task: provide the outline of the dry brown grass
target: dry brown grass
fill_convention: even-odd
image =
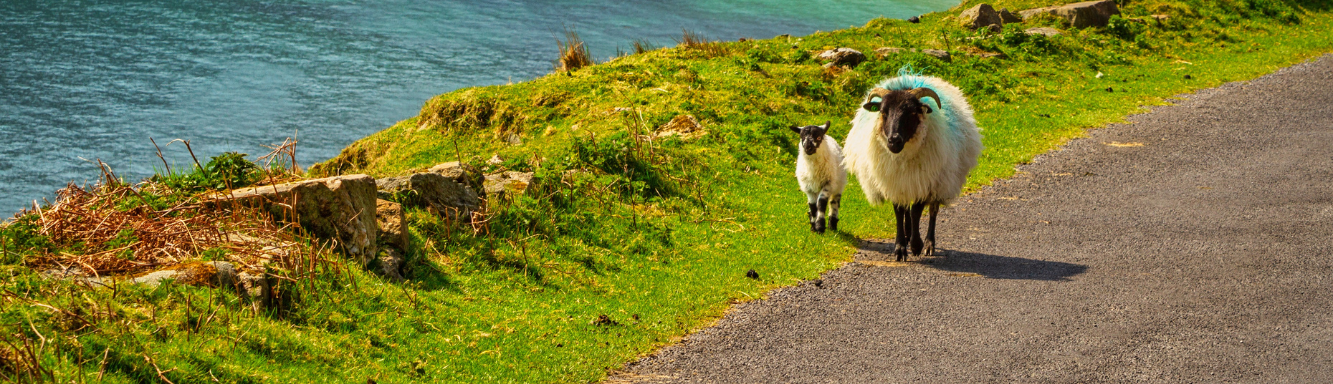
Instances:
[[[45,339],[39,344],[21,334],[12,335],[0,335],[0,381],[20,383],[33,383],[49,381],[54,382],[55,378],[52,371],[41,366],[39,357],[40,351],[46,344]]]
[[[573,71],[577,69],[595,64],[587,47],[581,40],[576,31],[567,28],[564,33],[566,38],[564,42],[557,38],[557,42],[559,50],[559,58],[555,64],[555,70],[567,72]]]
[[[303,253],[302,244],[289,229],[270,220],[261,212],[198,201],[179,202],[163,208],[155,208],[147,202],[160,185],[145,183],[137,187],[124,184],[104,184],[86,188],[71,184],[57,192],[57,200],[47,208],[35,207],[19,214],[34,216],[38,233],[46,237],[58,251],[43,251],[27,258],[27,264],[35,268],[74,268],[99,275],[141,272],[197,260],[206,252],[216,259],[234,262],[242,269],[258,269],[268,262],[292,254]]]
[[[634,54],[639,54],[658,49],[658,47],[645,40],[640,39],[636,40],[632,43],[633,46]]]

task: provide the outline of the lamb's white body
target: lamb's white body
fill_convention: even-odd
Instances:
[[[880,132],[878,113],[858,108],[845,144],[846,148],[842,165],[856,176],[867,198],[874,206],[889,201],[898,204],[924,203],[949,204],[959,195],[969,173],[976,165],[982,146],[981,137],[970,107],[961,91],[956,87],[938,78],[913,75],[904,75],[883,81],[877,87],[892,90],[906,90],[922,87],[933,89],[940,97],[941,110],[927,114],[915,136],[896,154],[889,151],[887,139]]]
[[[798,155],[795,174],[797,178],[801,189],[813,204],[822,193],[827,196],[840,195],[847,184],[846,172],[841,165],[843,156],[841,148],[831,136],[826,136],[818,150],[814,155],[807,155],[802,151],[798,151]]]
[[[847,183],[846,172],[842,166],[842,151],[835,139],[826,134],[814,155],[808,155],[801,149],[799,143],[797,150],[798,154],[795,174],[801,189],[806,195],[808,204],[817,214],[809,216],[814,229],[816,221],[821,223],[816,230],[822,233],[825,214],[824,205],[829,205],[832,211],[827,214],[832,218],[832,226],[836,230],[837,222],[839,215],[841,196]]]

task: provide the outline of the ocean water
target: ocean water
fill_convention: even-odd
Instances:
[[[98,158],[127,180],[136,181],[162,167],[150,138],[163,145],[175,139],[188,139],[201,161],[228,150],[258,155],[269,151],[262,144],[276,144],[291,136],[298,138],[298,164],[305,166],[334,156],[344,145],[416,114],[429,97],[463,87],[522,81],[548,73],[557,54],[555,39],[566,27],[577,30],[599,62],[615,54],[617,47],[631,51],[631,42],[638,39],[669,47],[685,28],[713,39],[761,38],[859,26],[876,17],[904,18],[952,7],[959,0],[760,0],[714,1],[668,0],[471,1],[97,0],[0,0],[0,213],[5,215],[46,197],[67,183],[94,180],[99,176]],[[164,147],[168,162],[184,165],[193,163],[182,144]]]

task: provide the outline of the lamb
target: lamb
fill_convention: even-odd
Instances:
[[[934,255],[936,217],[940,206],[949,204],[959,195],[969,173],[976,165],[982,147],[980,131],[975,122],[971,109],[960,89],[940,79],[900,72],[900,76],[884,80],[869,92],[856,114],[846,141],[845,168],[856,175],[869,202],[875,206],[889,200],[893,205],[897,224],[895,257],[899,261],[907,261],[909,244],[913,256]],[[925,240],[921,239],[919,229],[921,216],[926,206],[930,208],[929,225]],[[922,103],[923,98],[933,99],[931,103]]]
[[[846,171],[841,167],[842,159],[841,149],[834,139],[826,135],[831,123],[827,121],[823,126],[815,125],[801,127],[791,126],[790,129],[799,134],[801,139],[798,148],[797,164],[795,173],[801,189],[807,195],[808,213],[811,230],[817,233],[825,233],[825,211],[831,208],[828,218],[828,228],[837,231],[841,197],[847,182]]]

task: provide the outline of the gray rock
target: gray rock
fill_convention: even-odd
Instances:
[[[1102,27],[1106,25],[1112,15],[1121,14],[1113,0],[1101,0],[1081,2],[1059,6],[1039,8],[1020,11],[1020,15],[1024,20],[1042,14],[1050,14],[1068,20],[1073,28]]]
[[[975,30],[979,28],[988,27],[992,25],[1002,25],[1003,21],[999,13],[989,4],[980,4],[962,12],[958,17],[959,22],[964,26],[970,29]]]
[[[227,287],[234,286],[237,282],[237,271],[233,263],[222,261],[214,261],[212,262],[205,263],[214,268],[213,280],[213,285],[220,287]]]
[[[841,66],[852,67],[853,68],[866,60],[866,56],[859,51],[846,47],[828,50],[820,53],[817,58],[823,61],[829,62],[834,65]]]
[[[336,240],[348,255],[364,265],[376,254],[378,231],[375,219],[376,181],[368,175],[358,174],[300,181],[284,184],[246,188],[216,195],[217,200],[214,204],[234,203],[255,206],[268,211],[275,220],[298,223],[307,232],[319,239]]]
[[[272,296],[272,284],[268,279],[266,274],[260,273],[241,272],[237,277],[237,282],[235,286],[239,293],[253,297],[262,298],[265,305],[268,305]]]
[[[459,184],[470,187],[475,191],[481,190],[483,177],[481,173],[477,168],[467,164],[463,164],[457,161],[436,164],[427,171],[431,173],[436,173],[450,179]]]
[[[999,16],[1004,24],[1015,23],[1019,23],[1023,21],[1021,17],[1013,13],[1006,8],[1003,8],[998,11]]]
[[[516,196],[521,195],[525,192],[533,177],[533,173],[529,172],[520,172],[509,171],[501,173],[493,174],[485,176],[484,187],[487,195],[496,195],[508,193]]]
[[[1030,28],[1025,30],[1024,32],[1029,35],[1042,35],[1050,37],[1053,36],[1057,36],[1061,34],[1057,29],[1046,27],[1039,27],[1035,28]]]
[[[405,261],[404,254],[395,249],[385,249],[380,252],[379,260],[381,269],[380,272],[382,276],[397,281],[402,281],[406,279],[402,275],[402,269]]]
[[[404,211],[401,205],[397,203],[381,199],[377,201],[376,218],[379,231],[379,241],[381,248],[393,248],[403,251],[407,251],[410,239],[405,223]]]
[[[183,272],[178,270],[159,270],[140,276],[127,279],[122,282],[126,283],[137,284],[145,284],[155,286],[167,280],[181,280],[187,275]]]
[[[375,180],[379,188],[377,196],[381,199],[395,201],[410,207],[421,207],[430,210],[435,214],[450,218],[465,217],[480,208],[480,199],[474,190],[438,173],[417,173],[410,175],[386,178]]]
[[[943,50],[931,49],[923,49],[921,52],[926,54],[932,56],[936,57],[946,62],[951,62],[951,57],[949,53]]]
[[[882,47],[876,49],[875,52],[876,56],[884,57],[895,54],[901,53],[907,51],[907,49],[894,47]]]

